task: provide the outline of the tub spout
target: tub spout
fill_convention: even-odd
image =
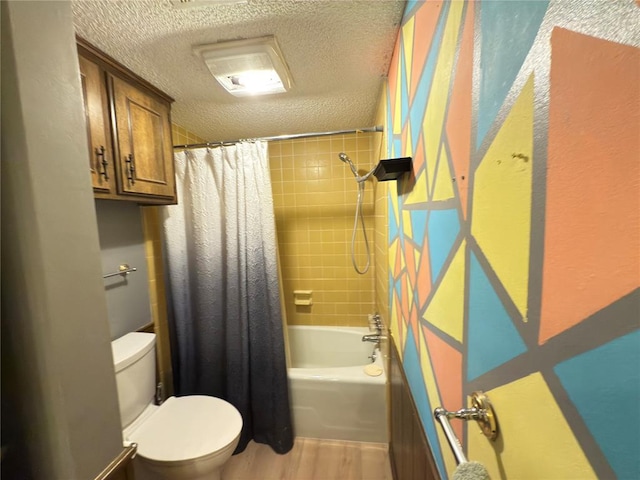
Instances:
[[[366,342],[379,343],[381,339],[381,335],[379,334],[366,334],[368,335],[363,335],[362,340],[364,342]]]

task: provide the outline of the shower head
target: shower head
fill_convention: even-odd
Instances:
[[[340,159],[340,160],[349,165],[352,172],[357,179],[358,174],[357,170],[355,166],[346,153],[342,152],[338,155]]]

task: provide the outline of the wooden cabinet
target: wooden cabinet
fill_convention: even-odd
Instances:
[[[119,180],[122,187],[122,193],[171,197],[175,195],[175,180],[174,175],[169,106],[117,77],[109,76],[113,95],[117,133],[117,142],[118,162],[120,166]]]
[[[89,162],[93,188],[95,192],[112,193],[116,192],[110,129],[109,124],[107,90],[104,76],[102,70],[95,64],[85,58],[81,57],[79,59],[87,134],[90,149]]]
[[[90,153],[89,164],[96,198],[116,199],[134,201],[143,204],[176,204],[175,180],[170,118],[171,98],[82,39],[78,39],[78,50]]]

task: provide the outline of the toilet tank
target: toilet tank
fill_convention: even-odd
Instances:
[[[154,402],[156,377],[155,360],[155,334],[138,332],[132,332],[112,341],[112,348],[122,425],[123,429],[133,422],[147,407]]]

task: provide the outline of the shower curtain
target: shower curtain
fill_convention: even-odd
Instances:
[[[163,217],[167,281],[170,310],[175,386],[178,395],[206,394],[225,399],[239,410],[243,419],[243,429],[236,453],[244,450],[249,440],[269,444],[277,453],[287,453],[293,445],[278,277],[277,246],[266,142],[245,142],[230,146],[186,150],[175,154],[178,205],[163,208]]]

